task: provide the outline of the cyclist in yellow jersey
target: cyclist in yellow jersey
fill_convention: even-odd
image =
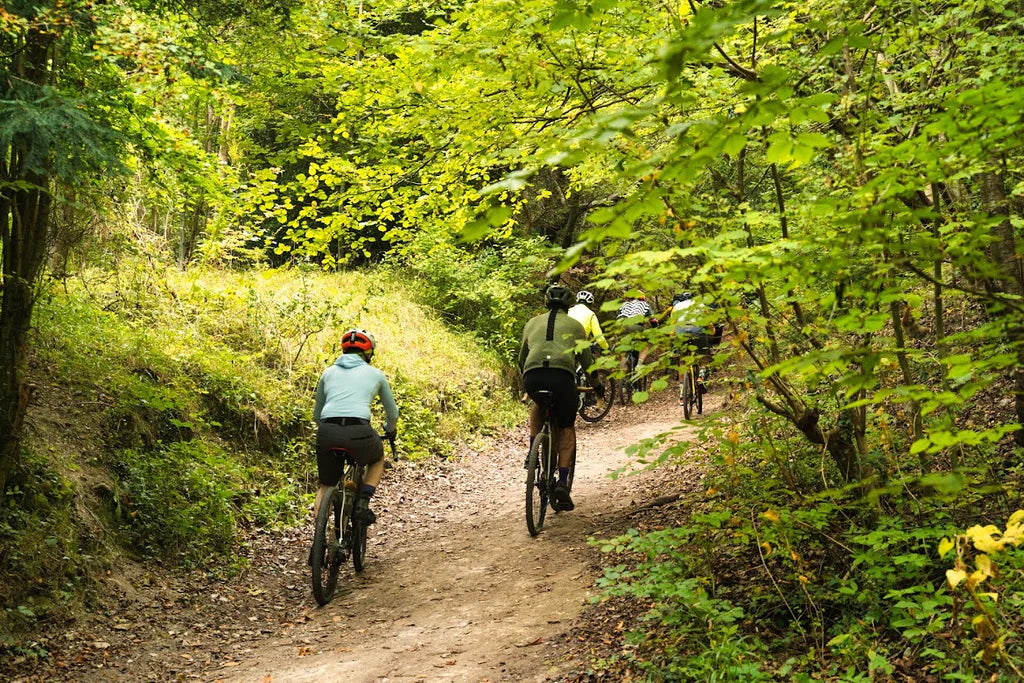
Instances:
[[[568,316],[580,322],[589,338],[595,342],[605,351],[609,351],[609,345],[604,336],[597,315],[588,307],[596,302],[594,296],[590,291],[582,290],[576,294],[576,304],[568,310]]]

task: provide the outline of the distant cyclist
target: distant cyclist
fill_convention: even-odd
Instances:
[[[524,328],[518,363],[523,376],[524,390],[534,400],[530,408],[530,429],[531,441],[541,429],[543,418],[536,396],[538,391],[547,390],[553,394],[554,418],[557,429],[558,483],[552,493],[555,509],[565,511],[572,510],[574,505],[567,485],[569,470],[576,447],[575,422],[579,403],[575,375],[577,364],[588,370],[592,362],[589,346],[577,355],[575,351],[578,342],[586,339],[586,332],[579,322],[568,316],[567,311],[574,301],[571,291],[560,285],[553,285],[546,290],[545,300],[549,311],[530,319]]]
[[[636,334],[643,331],[654,316],[653,310],[647,302],[644,292],[640,291],[635,298],[629,299],[620,306],[617,316],[617,320],[623,322],[622,330],[624,334]],[[627,360],[631,355],[634,360],[634,371],[640,367],[646,359],[650,348],[646,346],[639,351],[633,350],[627,351]],[[634,378],[627,377],[627,382]],[[625,360],[622,366],[626,367]]]
[[[378,396],[386,413],[385,435],[390,439],[394,439],[399,412],[387,379],[382,371],[370,365],[375,349],[375,339],[369,332],[359,329],[352,329],[345,332],[342,338],[342,355],[322,373],[316,387],[316,398],[313,416],[318,425],[316,444],[319,485],[314,509],[319,509],[321,498],[328,488],[337,484],[342,475],[344,463],[331,452],[331,448],[345,448],[356,461],[366,466],[357,517],[371,525],[377,518],[368,505],[383,474],[383,444],[375,429],[370,424],[371,404]]]
[[[604,336],[597,316],[590,307],[595,304],[595,297],[590,291],[582,290],[576,294],[576,304],[568,310],[568,316],[580,322],[588,336],[605,351],[609,351],[609,344]]]
[[[708,330],[715,330],[720,340],[721,334],[716,328],[703,324],[701,319],[706,313],[706,308],[697,302],[692,292],[682,292],[674,296],[671,317],[676,352],[681,356],[688,355],[694,351],[700,354],[706,354],[712,346],[713,337]],[[703,366],[696,380],[696,391],[703,393],[707,392],[706,381],[707,368]],[[680,386],[680,401],[683,401],[682,392],[683,377],[687,367],[680,361],[678,375]]]

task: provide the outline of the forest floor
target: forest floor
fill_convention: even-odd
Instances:
[[[556,515],[550,513],[539,537],[529,537],[522,512],[526,427],[490,444],[486,452],[468,452],[447,461],[414,466],[401,462],[387,472],[375,504],[379,522],[371,528],[366,569],[359,575],[344,567],[334,601],[318,609],[312,598],[306,559],[313,525],[285,532],[256,532],[248,541],[249,568],[236,577],[220,581],[203,575],[185,576],[127,565],[111,574],[119,597],[43,642],[51,657],[9,669],[22,681],[62,679],[88,681],[155,680],[246,681],[467,681],[576,680],[586,677],[589,656],[614,654],[619,637],[591,644],[609,615],[588,606],[596,594],[600,555],[588,539],[616,536],[635,524],[645,505],[663,495],[700,487],[700,463],[643,470],[613,480],[608,474],[631,465],[625,446],[679,426],[680,410],[670,389],[642,406],[616,407],[598,424],[577,423],[580,453],[573,493],[576,510]],[[706,414],[716,408],[719,399],[710,395]],[[693,434],[681,429],[678,438]]]

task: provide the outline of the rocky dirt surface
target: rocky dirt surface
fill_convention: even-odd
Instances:
[[[242,575],[223,582],[199,575],[186,577],[127,566],[111,575],[121,598],[45,640],[50,659],[14,663],[15,680],[368,681],[506,681],[576,679],[602,644],[587,642],[600,634],[609,614],[588,608],[599,572],[596,552],[587,539],[618,534],[633,524],[649,501],[699,485],[698,465],[662,467],[612,479],[608,475],[631,464],[623,449],[641,439],[679,427],[680,410],[668,391],[642,406],[614,407],[607,419],[594,425],[578,422],[579,458],[573,494],[577,510],[548,517],[541,535],[531,539],[526,530],[523,510],[526,428],[488,445],[486,452],[466,452],[453,460],[413,466],[402,461],[389,470],[375,502],[379,522],[371,529],[366,570],[359,575],[343,568],[338,593],[328,607],[318,608],[312,599],[306,562],[312,524],[285,533],[255,532],[247,543],[251,565]],[[691,429],[680,429],[673,438],[693,437]]]

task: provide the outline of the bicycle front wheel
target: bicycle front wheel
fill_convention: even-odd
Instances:
[[[316,519],[311,561],[313,594],[318,605],[323,606],[330,602],[336,590],[341,561],[340,557],[341,531],[348,522],[348,516],[343,514],[343,503],[341,495],[337,489],[332,487],[323,495]]]
[[[546,486],[545,474],[541,465],[547,461],[550,445],[549,434],[543,431],[535,436],[528,456],[525,498],[525,507],[527,528],[531,536],[536,536],[542,528],[546,514],[548,492]]]
[[[694,385],[692,368],[688,368],[684,374],[681,392],[681,397],[683,405],[684,419],[690,420],[692,413],[692,409],[696,388]]]
[[[585,396],[579,412],[582,419],[588,422],[596,422],[604,418],[609,412],[615,396],[615,383],[605,370],[599,370],[594,373],[594,377],[592,382],[594,390],[591,396]]]

